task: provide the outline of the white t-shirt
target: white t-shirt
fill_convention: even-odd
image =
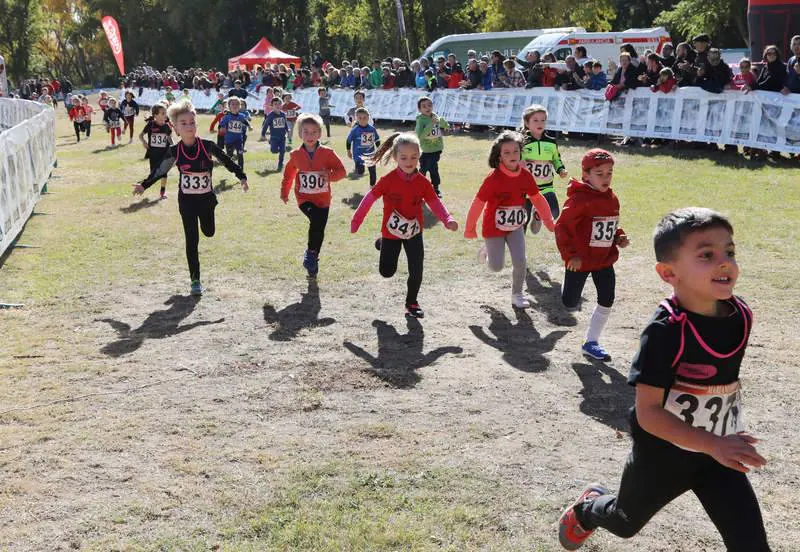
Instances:
[[[7,72],[4,59],[2,55],[0,55],[0,96],[4,97],[8,97],[8,93]]]

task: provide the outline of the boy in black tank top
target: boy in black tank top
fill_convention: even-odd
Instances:
[[[732,293],[738,274],[731,224],[721,215],[708,209],[688,208],[669,213],[656,228],[654,239],[658,275],[675,289],[673,297],[662,302],[641,337],[640,348],[633,361],[628,382],[636,388],[636,402],[631,414],[633,449],[624,467],[618,495],[613,497],[601,484],[591,484],[563,514],[559,524],[559,540],[566,550],[577,550],[598,526],[626,539],[635,535],[662,507],[689,490],[695,493],[720,533],[728,551],[767,552],[769,548],[758,501],[746,475],[751,467],[763,467],[767,462],[755,449],[756,438],[746,433],[742,415],[739,370],[754,319],[748,306]]]
[[[186,242],[186,252],[191,281],[191,295],[202,296],[203,290],[200,280],[200,270],[198,250],[199,239],[198,224],[204,235],[211,238],[215,232],[214,210],[218,202],[212,186],[213,156],[240,180],[244,192],[248,190],[246,174],[212,141],[197,138],[196,115],[191,103],[184,101],[172,105],[168,111],[169,117],[181,139],[176,145],[170,146],[161,163],[147,178],[134,186],[133,195],[138,195],[154,183],[165,177],[173,165],[177,164],[179,171],[179,183],[178,204],[183,223]]]

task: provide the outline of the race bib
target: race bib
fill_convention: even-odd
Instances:
[[[323,172],[299,172],[299,192],[306,194],[315,194],[329,192],[328,174]]]
[[[118,119],[114,120],[115,119],[110,119],[108,123],[109,127],[110,128],[114,129],[115,128],[119,128],[120,126],[120,122]]]
[[[507,207],[499,206],[495,212],[495,225],[498,230],[507,231],[514,231],[525,223],[527,218],[527,212],[523,206],[517,206]]]
[[[594,217],[592,221],[590,242],[589,243],[590,247],[611,247],[617,230],[618,220],[618,216],[610,216],[606,217]]]
[[[211,191],[211,174],[208,172],[201,172],[197,173],[193,172],[180,172],[179,187],[181,192],[187,194],[203,194]]]
[[[135,112],[135,110],[131,107],[125,107],[123,111],[123,116],[128,117],[134,116]]]
[[[524,162],[527,169],[532,175],[538,184],[550,184],[554,179],[554,168],[552,162],[548,161],[536,161],[526,160]]]
[[[420,233],[421,229],[417,219],[407,219],[401,215],[397,211],[393,211],[386,223],[386,227],[390,234],[401,239],[409,239]]]
[[[86,119],[82,116],[78,116],[75,118],[75,122],[78,123],[83,123],[85,120]]]
[[[280,117],[281,118],[277,118],[273,119],[273,123],[272,124],[273,128],[278,129],[286,128],[285,127],[286,120],[284,118]]]
[[[739,382],[727,385],[715,386],[694,385],[681,382],[675,384],[670,390],[664,408],[691,426],[705,430],[718,436],[725,436],[744,431],[741,402],[741,390]]]
[[[168,135],[161,133],[154,133],[150,135],[150,146],[159,148],[168,147],[170,144]]]
[[[371,133],[362,133],[360,136],[360,147],[363,149],[371,149],[374,147],[375,139],[375,134]]]
[[[230,120],[227,125],[227,130],[232,133],[242,133],[243,125],[241,121],[237,120]]]
[[[435,124],[431,129],[430,133],[430,137],[433,138],[438,138],[442,136],[443,134],[441,127],[437,124]]]
[[[294,110],[288,110],[286,113],[286,117],[289,119],[293,119],[297,117],[297,112]]]

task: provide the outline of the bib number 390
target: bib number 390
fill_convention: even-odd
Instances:
[[[416,219],[407,219],[395,211],[394,211],[387,220],[386,227],[389,232],[394,236],[401,239],[409,239],[420,233],[420,225]]]
[[[515,206],[513,207],[499,207],[496,209],[495,220],[496,229],[503,231],[514,231],[526,222],[527,214],[523,206]]]
[[[299,175],[299,192],[307,194],[317,194],[329,191],[329,187],[326,174],[318,172],[301,172]]]
[[[194,173],[186,172],[180,174],[180,190],[186,194],[200,194],[209,192],[211,188],[211,176],[209,172],[199,173]]]
[[[618,224],[618,217],[614,216],[612,217],[594,217],[592,221],[591,236],[589,243],[590,247],[612,247]]]

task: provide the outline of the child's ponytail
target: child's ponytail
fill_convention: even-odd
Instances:
[[[386,139],[375,153],[365,158],[367,166],[374,166],[380,163],[387,164],[390,157],[394,156],[398,148],[402,145],[412,144],[420,149],[420,144],[416,135],[409,133],[405,133],[395,132]]]

